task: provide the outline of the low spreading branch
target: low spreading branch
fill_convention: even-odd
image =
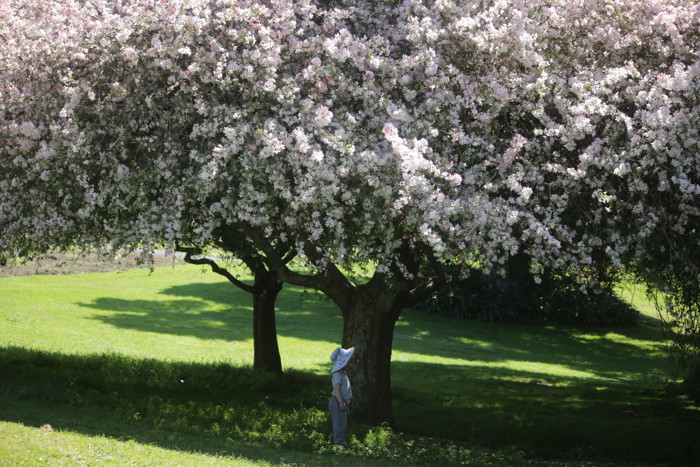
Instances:
[[[241,281],[234,276],[226,269],[221,267],[213,259],[201,256],[202,252],[201,248],[195,247],[183,247],[178,245],[174,250],[185,254],[184,261],[190,264],[197,265],[202,265],[209,266],[212,270],[214,272],[224,277],[235,286],[248,293],[254,293],[254,287]],[[199,256],[196,258],[193,256]]]

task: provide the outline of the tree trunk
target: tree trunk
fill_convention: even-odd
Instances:
[[[277,296],[281,290],[283,284],[274,273],[259,268],[255,273],[255,281],[253,295],[253,320],[254,354],[254,367],[282,375],[282,368],[276,330],[275,305]]]
[[[355,347],[355,353],[348,372],[350,377],[353,393],[353,399],[350,416],[352,423],[376,425],[386,422],[393,426],[394,422],[391,399],[391,363],[393,332],[401,310],[396,296],[386,293],[386,289],[371,289],[367,287],[360,287],[350,305],[344,311],[343,348]]]
[[[254,282],[252,286],[239,280],[226,269],[219,266],[213,259],[205,257],[192,257],[203,254],[199,247],[183,247],[178,245],[175,250],[185,253],[185,261],[191,264],[200,265],[207,265],[216,273],[226,278],[234,285],[242,290],[251,294],[253,298],[254,368],[266,370],[281,375],[282,370],[276,331],[275,312],[275,304],[277,296],[282,289],[283,283],[274,271],[267,268],[263,260],[256,255],[241,255],[241,258],[254,275]],[[223,246],[230,251],[235,251],[235,241]]]

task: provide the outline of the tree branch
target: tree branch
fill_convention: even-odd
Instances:
[[[334,301],[342,309],[346,309],[358,286],[351,281],[332,263],[328,264],[323,272],[318,274],[303,274],[295,272],[288,267],[288,263],[293,257],[289,251],[285,255],[280,254],[268,240],[258,232],[251,232],[250,237],[258,249],[264,253],[267,263],[278,275],[281,280],[290,284],[321,291]],[[310,249],[306,253],[312,261],[320,259],[321,255],[319,250]]]
[[[184,261],[190,264],[197,265],[206,265],[210,267],[212,271],[223,276],[237,287],[246,292],[253,294],[254,292],[254,287],[239,280],[235,277],[226,269],[219,266],[214,260],[205,257],[197,258],[193,258],[193,255],[201,255],[202,251],[201,248],[195,247],[182,247],[176,244],[175,251],[185,253]]]
[[[401,303],[402,307],[407,307],[412,306],[424,300],[435,290],[439,287],[450,281],[451,277],[449,272],[443,263],[440,262],[430,250],[424,253],[427,260],[427,264],[428,272],[432,274],[426,278],[426,280],[417,285],[413,286],[401,299]],[[418,270],[421,266],[417,260],[417,255],[411,258],[415,261],[412,266],[417,269],[413,272],[419,277]],[[410,255],[415,255],[416,251],[410,251]]]
[[[442,275],[437,275],[427,279],[426,281],[408,291],[408,292],[401,300],[401,307],[407,307],[412,306],[426,299],[434,290],[448,282],[449,278]]]

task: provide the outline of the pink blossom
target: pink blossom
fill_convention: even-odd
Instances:
[[[0,217],[11,220],[0,233],[0,247],[12,248],[29,232],[38,245],[51,243],[57,234],[100,225],[110,241],[125,243],[171,241],[179,237],[204,244],[214,242],[218,227],[238,223],[264,231],[271,239],[296,239],[299,252],[308,251],[310,238],[326,259],[396,264],[407,239],[444,261],[476,261],[488,268],[501,265],[512,252],[525,251],[533,258],[533,269],[595,267],[589,260],[602,246],[612,265],[651,255],[645,250],[658,241],[682,243],[697,222],[698,171],[700,64],[697,54],[697,4],[675,0],[486,2],[408,0],[395,9],[382,2],[341,2],[330,8],[313,1],[225,2],[226,8],[214,8],[208,0],[153,2],[70,2],[23,2],[12,0],[2,7],[0,66],[1,110]],[[118,219],[138,219],[128,225]]]

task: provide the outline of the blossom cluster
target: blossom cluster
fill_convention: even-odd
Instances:
[[[383,268],[401,263],[400,252],[407,248],[446,262],[479,262],[487,268],[498,267],[519,251],[530,255],[535,272],[548,268],[587,270],[665,257],[667,265],[698,248],[697,230],[700,217],[700,5],[686,0],[582,0],[488,1],[412,0],[382,2],[289,0],[43,1],[0,1],[0,36],[5,42],[0,58],[0,249],[40,248],[84,242],[124,245],[160,242],[214,243],[223,230],[236,225],[263,232],[271,242],[291,242],[300,254],[320,248],[327,262],[375,261]]]

